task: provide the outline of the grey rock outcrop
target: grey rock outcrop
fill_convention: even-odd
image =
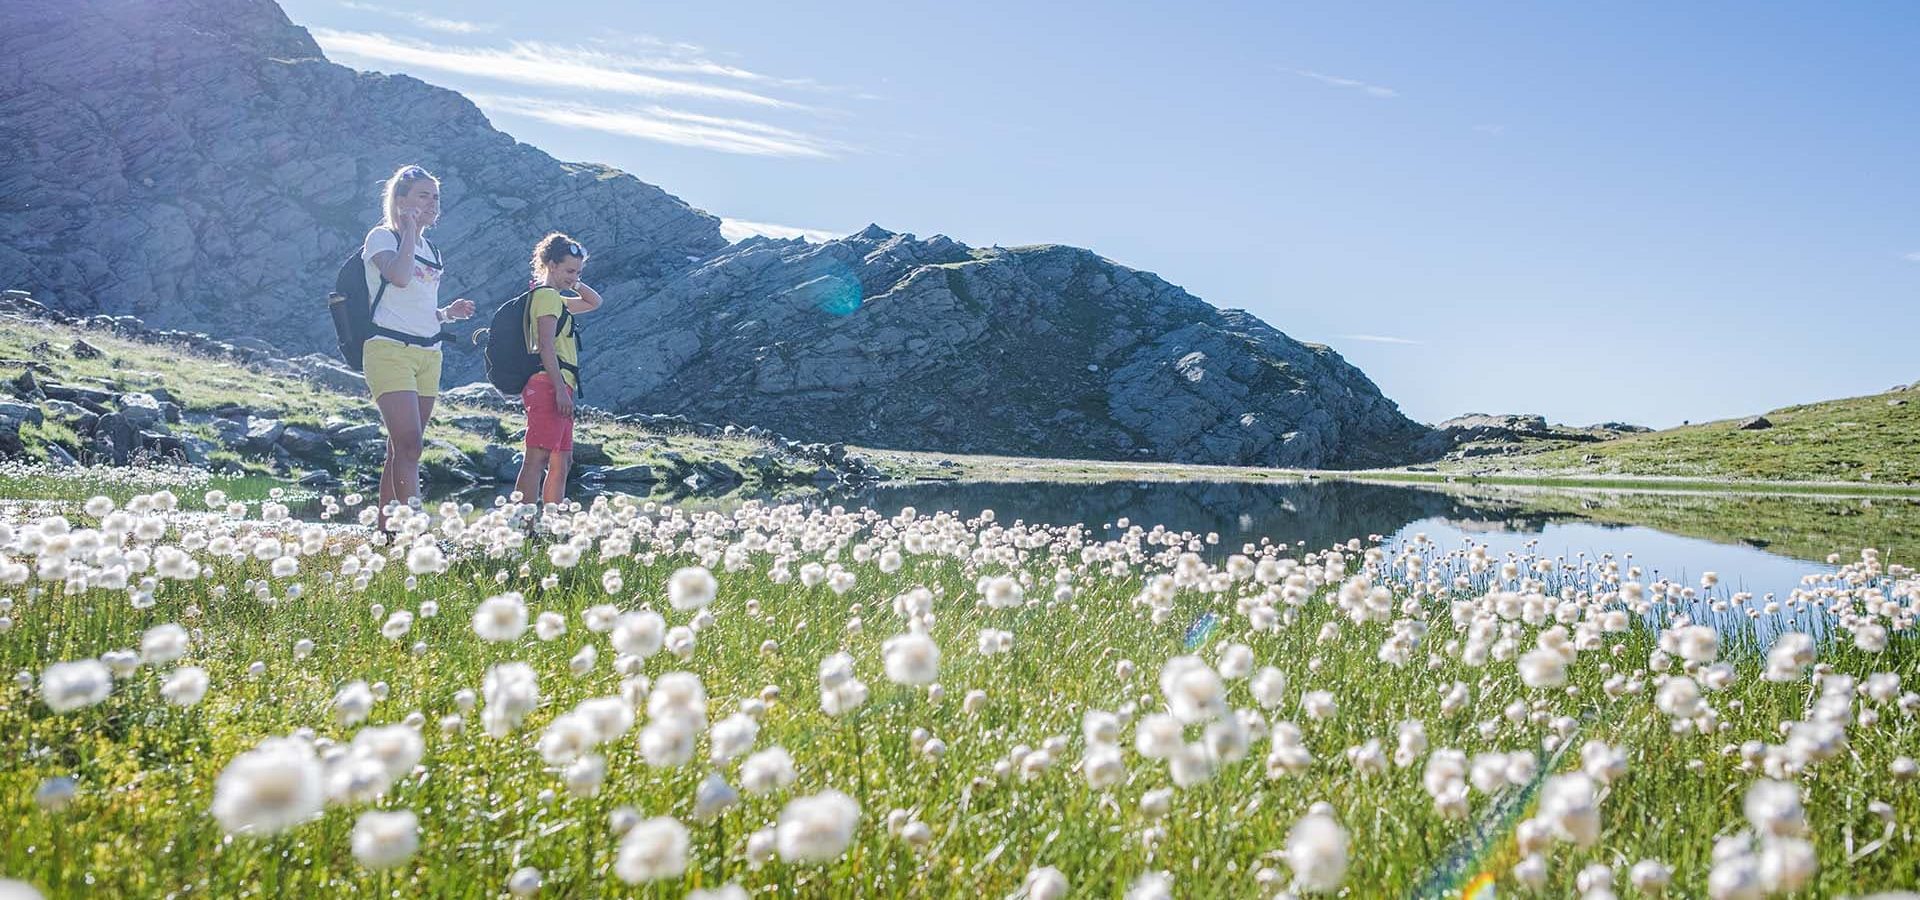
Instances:
[[[594,251],[592,278],[608,304],[584,321],[587,402],[612,412],[685,415],[692,421],[761,425],[813,444],[845,440],[880,447],[1305,467],[1381,466],[1409,460],[1428,429],[1407,419],[1364,374],[1326,346],[1297,341],[1245,311],[1217,309],[1160,278],[1067,246],[973,249],[942,236],[923,240],[874,227],[824,246],[759,238],[728,247],[715,218],[616,169],[560,162],[496,130],[466,98],[409,77],[361,73],[327,61],[311,37],[268,0],[77,0],[62,4],[8,3],[0,13],[0,139],[13,155],[0,172],[0,285],[31,288],[41,302],[100,327],[210,333],[264,366],[271,355],[333,352],[323,301],[338,265],[378,216],[377,183],[401,163],[422,163],[442,176],[446,211],[431,235],[449,262],[443,297],[472,296],[486,310],[524,288],[526,248],[545,231],[563,227]],[[473,348],[457,344],[446,364],[450,384],[480,375]],[[304,361],[306,378],[357,391],[352,374]],[[278,435],[248,443],[285,454]]]
[[[63,3],[0,3],[0,110],[0,286],[30,288],[42,301],[69,313],[135,314],[155,328],[181,328],[260,340],[290,353],[334,351],[324,301],[339,264],[379,217],[378,184],[400,164],[422,163],[442,178],[446,207],[430,237],[445,250],[448,272],[443,297],[474,297],[485,310],[524,289],[528,249],[544,232],[562,226],[594,250],[594,282],[605,291],[636,290],[726,245],[716,219],[625,173],[599,165],[564,163],[499,131],[465,97],[409,77],[359,72],[327,61],[315,41],[269,0],[75,0]]]
[[[1364,374],[1326,346],[1299,342],[1243,311],[1217,309],[1157,277],[1068,246],[973,249],[942,236],[922,240],[873,227],[823,246],[754,238],[697,265],[638,302],[610,301],[582,326],[587,342],[585,395],[608,409],[663,411],[703,420],[749,422],[806,440],[846,440],[870,446],[1305,467],[1383,465],[1403,460],[1426,429],[1404,417]]]
[[[1491,456],[1511,456],[1576,444],[1592,443],[1650,431],[1648,427],[1615,422],[1578,426],[1549,423],[1544,416],[1529,414],[1497,414],[1468,413],[1442,422],[1415,444],[1416,458],[1427,459],[1445,457],[1460,459]]]

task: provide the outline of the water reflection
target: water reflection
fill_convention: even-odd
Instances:
[[[1920,500],[1905,498],[1842,498],[1770,495],[1609,491],[1474,486],[1414,486],[1335,480],[1269,482],[1143,481],[1079,483],[926,482],[878,486],[850,493],[789,495],[756,499],[871,507],[889,516],[910,505],[923,513],[950,511],[969,518],[991,508],[999,521],[1084,526],[1097,536],[1124,519],[1135,525],[1219,536],[1209,555],[1237,552],[1244,543],[1280,542],[1318,549],[1353,538],[1381,535],[1393,543],[1423,532],[1445,549],[1464,548],[1469,541],[1486,544],[1497,554],[1533,552],[1570,558],[1627,555],[1651,577],[1696,584],[1702,571],[1717,571],[1726,590],[1786,596],[1805,575],[1830,571],[1829,553],[1853,560],[1862,547],[1877,547],[1890,562],[1911,564],[1920,553]],[[724,497],[658,496],[652,499],[698,509],[728,509],[755,497],[738,493]],[[466,498],[490,503],[490,493]]]
[[[1346,481],[1308,481],[1281,483],[1161,482],[896,485],[876,488],[837,501],[893,513],[908,505],[924,513],[943,509],[971,517],[992,508],[998,520],[1084,525],[1098,534],[1126,517],[1134,524],[1220,536],[1207,553],[1217,557],[1268,540],[1322,548],[1347,539],[1381,535],[1394,550],[1422,533],[1442,552],[1485,544],[1494,558],[1537,555],[1581,565],[1611,555],[1624,569],[1639,567],[1646,582],[1662,579],[1697,587],[1706,571],[1720,576],[1713,598],[1747,591],[1761,601],[1787,598],[1808,577],[1834,572],[1828,554],[1852,561],[1863,547],[1877,547],[1894,563],[1913,559],[1909,551],[1920,544],[1920,504],[1913,500],[1466,487],[1433,488]],[[1754,636],[1763,644],[1792,619],[1791,613],[1754,622]],[[1693,611],[1697,621],[1723,622],[1704,597]],[[1815,622],[1791,627],[1820,629]]]

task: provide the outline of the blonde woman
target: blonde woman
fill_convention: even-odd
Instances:
[[[368,232],[361,255],[366,264],[369,296],[373,299],[374,334],[363,344],[363,371],[389,439],[380,488],[382,523],[389,504],[406,503],[418,495],[418,469],[425,427],[437,397],[442,360],[438,340],[442,323],[470,318],[476,305],[462,298],[444,307],[438,306],[438,293],[444,272],[440,251],[424,235],[437,220],[440,210],[440,184],[427,170],[414,164],[398,169],[385,184],[383,222]]]

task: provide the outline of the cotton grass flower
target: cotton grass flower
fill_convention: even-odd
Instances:
[[[614,862],[614,873],[628,885],[680,877],[687,869],[689,840],[687,828],[670,816],[660,816],[641,822],[628,831],[622,839]]]
[[[334,717],[338,723],[344,726],[351,726],[366,720],[375,701],[373,691],[365,680],[356,680],[342,687],[336,694],[332,703]]]
[[[840,857],[851,843],[860,818],[859,804],[844,793],[831,789],[815,795],[794,800],[788,803],[780,815],[775,834],[776,848],[781,858],[790,863],[824,863]]]
[[[49,708],[58,713],[70,712],[100,703],[108,697],[112,688],[112,670],[104,663],[97,660],[80,660],[53,664],[42,673],[39,680],[42,698]]]
[[[1311,814],[1296,822],[1288,833],[1285,851],[1286,860],[1294,875],[1294,888],[1302,892],[1316,893],[1337,891],[1344,880],[1348,864],[1348,832],[1327,815]]]
[[[1749,786],[1743,802],[1744,813],[1755,831],[1763,835],[1791,837],[1806,834],[1807,823],[1799,785],[1764,778]]]
[[[1172,658],[1163,666],[1159,681],[1160,687],[1168,706],[1169,713],[1182,723],[1191,724],[1210,721],[1226,714],[1225,689],[1218,674],[1201,659],[1194,656],[1178,656]]]
[[[528,611],[522,595],[516,592],[489,597],[480,603],[473,616],[473,630],[481,640],[491,642],[504,642],[517,640],[528,628]]]
[[[526,663],[513,662],[491,666],[486,674],[482,689],[486,704],[482,714],[487,733],[494,738],[503,737],[512,732],[538,704],[539,698],[536,674]]]
[[[150,629],[143,635],[140,652],[141,660],[145,664],[158,666],[175,661],[186,654],[189,644],[189,636],[187,630],[179,624],[169,623]]]
[[[740,785],[749,794],[758,796],[767,794],[792,784],[797,776],[793,758],[783,747],[775,746],[749,755],[740,767]]]
[[[309,742],[295,738],[268,738],[252,750],[239,754],[221,773],[216,781],[211,811],[216,820],[230,833],[263,836],[277,833],[318,815],[323,804],[322,769]]]
[[[160,689],[161,696],[170,704],[179,707],[190,707],[199,703],[207,692],[209,684],[208,674],[204,668],[189,666],[175,669],[170,673]]]
[[[842,652],[830,655],[821,662],[819,670],[822,710],[829,716],[839,716],[852,712],[865,703],[868,697],[868,687],[854,675],[854,661],[851,655]]]
[[[1030,870],[1023,882],[1023,889],[1028,900],[1063,900],[1068,895],[1070,887],[1067,877],[1057,867],[1045,866]]]
[[[1598,841],[1601,827],[1597,797],[1593,780],[1583,773],[1576,773],[1551,777],[1542,786],[1537,816],[1549,825],[1557,837],[1581,847],[1590,847]]]
[[[729,761],[751,749],[758,733],[759,723],[750,716],[736,713],[714,724],[710,732],[710,747],[709,760],[718,765]]]
[[[664,645],[667,628],[663,617],[651,611],[642,611],[618,616],[615,620],[610,635],[612,645],[617,652],[644,660],[659,652]]]
[[[1549,689],[1563,686],[1566,682],[1566,659],[1562,654],[1552,649],[1541,647],[1527,652],[1518,660],[1518,669],[1522,682],[1529,687],[1540,689]]]
[[[507,891],[515,897],[530,897],[535,895],[541,890],[544,881],[542,872],[538,868],[527,866],[515,870],[509,877],[507,883]]]
[[[940,659],[940,651],[931,638],[924,633],[909,633],[895,636],[884,642],[882,650],[887,677],[896,683],[906,685],[924,685],[937,679]]]
[[[669,578],[667,584],[668,599],[674,609],[682,612],[702,609],[712,603],[717,594],[718,586],[717,581],[709,570],[704,567],[696,566],[678,569]]]
[[[360,814],[353,829],[350,842],[353,855],[362,865],[375,870],[391,868],[402,864],[413,857],[419,845],[419,825],[417,815],[408,809],[392,812],[370,811]]]

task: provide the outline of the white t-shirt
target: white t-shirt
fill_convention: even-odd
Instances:
[[[443,273],[439,263],[438,251],[422,236],[417,242],[410,283],[404,287],[389,283],[381,295],[382,274],[373,261],[377,253],[397,251],[399,247],[398,234],[380,225],[366,235],[362,254],[368,281],[369,297],[381,297],[373,314],[376,326],[424,338],[434,337],[441,331],[438,316],[438,292]],[[377,336],[373,339],[392,340]]]

